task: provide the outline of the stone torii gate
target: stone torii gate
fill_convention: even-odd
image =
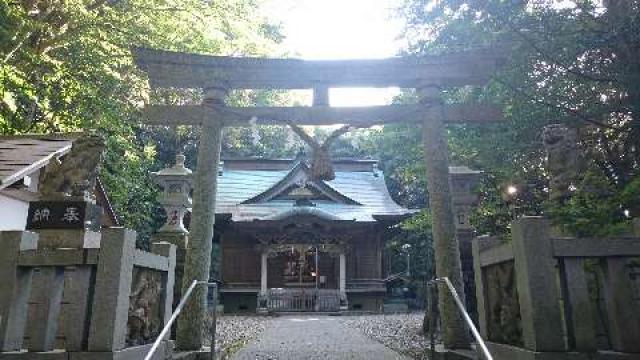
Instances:
[[[204,93],[202,104],[181,106],[165,105],[149,105],[144,109],[148,125],[199,125],[201,129],[194,188],[191,228],[185,263],[183,287],[195,279],[208,280],[211,258],[218,166],[220,155],[222,129],[226,126],[248,126],[252,124],[276,124],[317,125],[348,124],[361,127],[398,122],[422,123],[430,207],[433,215],[433,232],[437,276],[449,278],[464,298],[458,242],[456,238],[450,191],[445,123],[475,122],[482,123],[501,119],[500,111],[482,104],[444,104],[440,97],[441,89],[471,85],[483,85],[504,59],[504,55],[495,49],[489,48],[460,53],[426,57],[336,61],[307,61],[291,59],[245,58],[207,56],[136,48],[134,55],[138,66],[147,73],[152,88],[201,89]],[[329,107],[328,90],[333,87],[388,87],[415,88],[420,97],[419,104],[363,107]],[[313,107],[227,107],[224,102],[226,94],[232,89],[313,89]],[[206,292],[201,287],[188,304],[178,324],[178,347],[184,350],[201,349],[203,339],[201,330],[205,311]],[[445,291],[441,291],[439,301],[443,322],[443,340],[447,348],[469,347],[467,332],[452,297]]]

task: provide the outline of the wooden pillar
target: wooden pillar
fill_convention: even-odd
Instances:
[[[449,168],[448,153],[442,107],[440,96],[440,90],[436,87],[428,87],[419,88],[420,102],[429,109],[423,123],[424,154],[427,176],[427,188],[429,195],[429,206],[432,218],[433,243],[435,255],[436,276],[449,278],[464,303],[464,287],[462,277],[459,247],[456,237],[456,233],[449,178]],[[439,293],[439,306],[442,319],[443,337],[443,342],[446,348],[468,348],[470,344],[467,328],[453,298],[445,286],[441,286]]]
[[[268,272],[268,254],[266,251],[261,254],[261,289],[260,291],[261,295],[265,295],[267,292],[268,282],[267,284]]]
[[[218,171],[218,167],[220,159],[222,124],[212,119],[205,119],[201,128],[194,185],[193,204],[189,240],[187,245],[182,287],[184,293],[193,280],[205,281],[209,280],[212,246]],[[203,327],[206,310],[206,302],[207,286],[197,286],[191,296],[178,320],[177,345],[180,350],[199,350],[203,344]],[[220,88],[213,88],[206,91],[204,103],[222,104],[226,91]]]

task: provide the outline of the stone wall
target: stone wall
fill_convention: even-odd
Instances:
[[[477,238],[473,244],[474,268],[480,332],[485,339],[489,339],[489,348],[496,359],[565,359],[570,352],[575,359],[629,359],[640,356],[640,305],[638,298],[637,262],[640,255],[640,237],[584,238],[553,237],[549,221],[539,217],[524,217],[513,222],[511,241],[488,237]]]
[[[136,233],[119,227],[102,231],[99,247],[85,248],[40,248],[38,234],[30,232],[0,232],[0,242],[5,250],[0,255],[0,277],[4,280],[0,286],[0,358],[7,352],[21,351],[19,356],[31,359],[50,358],[52,351],[67,359],[92,359],[98,352],[111,358],[140,357],[155,339],[171,314],[174,282],[175,258],[175,246],[167,243],[153,244],[151,253],[135,249]]]

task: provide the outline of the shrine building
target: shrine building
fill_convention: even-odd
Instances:
[[[335,179],[330,181],[312,180],[308,163],[301,156],[294,160],[242,159],[224,159],[219,170],[216,209],[216,237],[220,245],[220,268],[222,303],[226,312],[328,311],[351,310],[380,311],[385,293],[383,258],[384,244],[389,234],[387,230],[409,216],[414,212],[395,203],[390,196],[382,173],[374,160],[334,160]]]

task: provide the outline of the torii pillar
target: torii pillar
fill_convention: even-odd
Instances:
[[[436,277],[448,277],[460,296],[463,303],[465,303],[464,287],[458,241],[456,237],[455,221],[451,197],[451,191],[449,179],[449,165],[444,114],[442,101],[439,87],[433,86],[424,86],[418,90],[420,101],[427,109],[423,124],[423,134],[424,152],[427,180],[427,189],[429,196],[429,207],[431,212],[433,241],[436,272]],[[443,341],[445,348],[468,348],[470,344],[469,336],[461,314],[447,287],[443,284],[439,289],[439,308],[442,321]]]
[[[186,249],[186,254],[182,288],[182,294],[185,294],[187,289],[194,280],[208,281],[210,272],[214,221],[218,171],[220,159],[222,128],[221,122],[214,119],[205,119],[201,127],[195,176],[192,215],[190,226],[190,234]],[[203,325],[205,320],[207,287],[203,286],[197,286],[178,320],[177,331],[177,347],[181,350],[201,350],[203,343]],[[221,88],[210,88],[205,91],[204,104],[222,104],[226,95],[226,90]]]

